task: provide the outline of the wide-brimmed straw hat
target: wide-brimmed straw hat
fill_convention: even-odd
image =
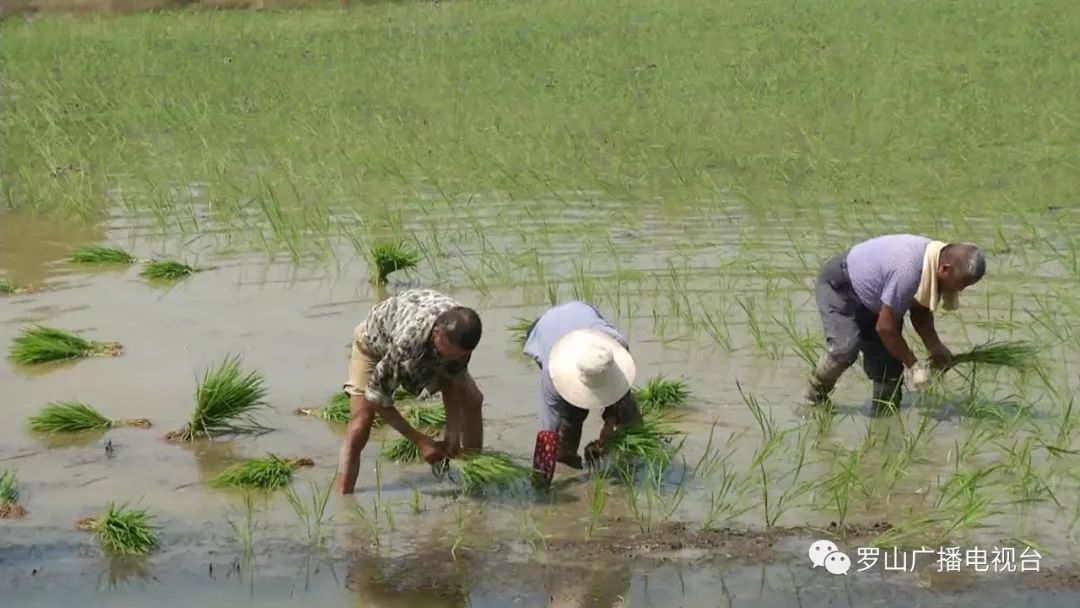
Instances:
[[[562,398],[572,405],[587,410],[600,409],[610,406],[626,395],[634,382],[636,371],[635,363],[630,353],[612,336],[599,330],[585,329],[571,332],[561,338],[553,347],[549,357],[547,371],[556,390]]]

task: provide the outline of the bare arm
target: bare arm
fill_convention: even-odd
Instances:
[[[945,348],[936,331],[933,313],[928,309],[919,305],[914,305],[910,311],[912,325],[917,333],[922,339],[928,350],[932,353],[937,352]]]
[[[902,335],[901,329],[901,321],[890,306],[883,305],[879,314],[875,328],[888,352],[903,364],[905,368],[911,368],[916,365],[917,359],[910,347]]]

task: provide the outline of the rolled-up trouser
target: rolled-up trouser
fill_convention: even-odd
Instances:
[[[878,315],[862,304],[853,290],[847,273],[846,253],[829,259],[823,266],[815,283],[815,296],[821,317],[828,349],[811,375],[807,399],[818,402],[826,400],[840,377],[856,360],[861,351],[864,371],[874,384],[873,400],[894,405],[898,404],[902,396],[903,365],[888,352],[876,329]],[[899,330],[903,323],[901,318]]]

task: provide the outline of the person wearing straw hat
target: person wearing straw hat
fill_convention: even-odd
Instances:
[[[604,443],[618,427],[640,419],[640,412],[630,390],[636,376],[636,365],[623,335],[591,305],[581,301],[572,301],[549,308],[534,321],[527,332],[523,352],[535,361],[540,371],[540,428],[535,443],[533,464],[538,473],[538,485],[549,485],[558,461],[578,470],[584,467],[578,452],[584,423],[590,412],[600,410],[604,423],[599,438],[586,447],[586,455],[594,457],[602,452]]]
[[[921,391],[929,384],[932,369],[948,369],[953,355],[939,338],[934,323],[934,314],[939,310],[955,310],[959,305],[959,292],[981,280],[986,270],[985,259],[980,247],[965,243],[947,243],[911,234],[893,234],[875,237],[857,244],[824,264],[816,280],[815,295],[826,337],[827,349],[812,372],[805,400],[809,406],[825,403],[839,378],[862,353],[864,370],[873,383],[872,399],[875,405],[893,409],[900,404],[904,379],[912,390]],[[902,334],[904,317],[909,311],[912,325],[928,350],[929,362],[919,361]]]

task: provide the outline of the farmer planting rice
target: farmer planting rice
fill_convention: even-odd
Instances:
[[[540,485],[549,485],[558,461],[578,470],[583,467],[578,451],[584,423],[590,411],[601,410],[604,423],[598,440],[585,448],[586,456],[595,456],[602,452],[604,444],[618,428],[641,418],[631,390],[637,369],[625,339],[592,305],[579,301],[573,301],[549,308],[533,322],[526,335],[524,353],[534,359],[540,369],[540,428],[535,442],[533,465],[538,474]]]
[[[477,450],[482,447],[482,394],[467,370],[471,355],[480,340],[482,331],[481,320],[475,311],[434,290],[419,289],[402,292],[376,305],[364,321],[355,328],[347,379],[343,389],[350,397],[350,418],[340,453],[336,486],[341,493],[353,493],[359,470],[359,459],[377,415],[417,447],[425,462],[434,463],[454,456],[463,449]],[[399,386],[412,394],[441,392],[446,413],[446,429],[443,441],[437,442],[414,428],[394,407],[393,393]]]
[[[840,377],[862,352],[864,370],[873,383],[872,397],[875,404],[895,407],[900,404],[904,378],[912,390],[921,391],[931,380],[931,370],[949,368],[953,355],[941,341],[935,329],[934,315],[939,309],[952,310],[957,309],[959,293],[982,278],[985,272],[985,257],[977,246],[969,244],[950,244],[915,235],[896,234],[876,237],[855,245],[845,253],[829,259],[823,266],[816,280],[815,293],[828,347],[811,375],[806,401],[811,404],[825,403]],[[928,349],[930,361],[919,361],[902,334],[903,319],[910,310],[912,325]]]

